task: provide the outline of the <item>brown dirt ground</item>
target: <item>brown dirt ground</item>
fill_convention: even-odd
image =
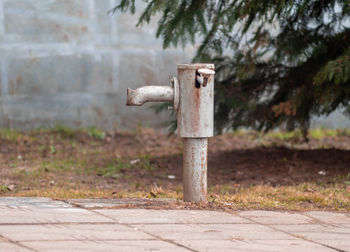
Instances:
[[[0,185],[8,187],[9,191],[3,190],[3,195],[9,195],[23,191],[44,188],[53,188],[57,187],[78,188],[112,189],[116,191],[123,190],[148,190],[153,186],[181,190],[182,158],[182,147],[181,140],[174,136],[169,137],[149,129],[141,129],[133,133],[120,133],[110,134],[103,140],[95,139],[83,132],[78,132],[71,136],[65,136],[59,133],[51,132],[39,132],[21,135],[15,141],[4,138],[0,140]],[[208,178],[209,186],[231,185],[233,187],[245,187],[253,185],[268,185],[272,186],[287,185],[293,185],[305,182],[313,182],[321,184],[328,184],[340,179],[345,179],[350,172],[350,136],[325,137],[320,140],[313,139],[308,143],[301,143],[292,139],[287,142],[272,138],[263,137],[255,133],[245,133],[243,134],[227,134],[214,137],[209,141]],[[117,172],[101,169],[97,167],[112,167],[122,164]]]

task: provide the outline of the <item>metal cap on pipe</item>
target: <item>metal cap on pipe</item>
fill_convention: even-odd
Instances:
[[[178,70],[195,70],[203,68],[204,69],[214,69],[214,64],[204,63],[196,63],[192,64],[178,64],[177,67]]]

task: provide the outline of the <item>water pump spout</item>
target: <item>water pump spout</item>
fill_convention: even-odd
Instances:
[[[126,105],[131,106],[140,106],[147,102],[173,102],[174,98],[174,90],[172,87],[168,86],[143,86],[145,87],[138,88],[134,90],[133,90],[129,88],[127,90],[127,101]]]

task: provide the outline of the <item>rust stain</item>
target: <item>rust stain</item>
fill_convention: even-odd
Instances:
[[[200,186],[201,190],[202,200],[205,200],[206,198],[206,188],[205,184],[206,182],[207,164],[207,157],[206,159],[207,154],[205,150],[201,152],[201,171]]]
[[[193,80],[191,81],[194,91],[195,89],[194,96],[194,108],[192,120],[193,131],[197,133],[200,129],[200,112],[201,94],[201,87],[199,88],[195,87],[195,79],[196,73],[195,71],[193,78]]]
[[[81,28],[82,32],[87,32],[88,29],[87,26],[82,26]]]

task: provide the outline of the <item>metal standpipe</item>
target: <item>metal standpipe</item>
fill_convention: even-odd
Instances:
[[[207,188],[207,150],[208,138],[183,138],[183,179],[184,197],[184,201],[198,202],[206,200]]]
[[[195,202],[206,201],[207,195],[207,152],[208,138],[213,136],[214,112],[214,64],[209,64],[198,63],[196,64],[180,64],[177,66],[178,72],[178,79],[174,77],[171,82],[173,86],[145,86],[135,90],[127,89],[127,105],[136,106],[140,106],[146,102],[151,101],[168,101],[173,103],[172,109],[177,110],[177,133],[183,140],[183,177],[184,201]]]

